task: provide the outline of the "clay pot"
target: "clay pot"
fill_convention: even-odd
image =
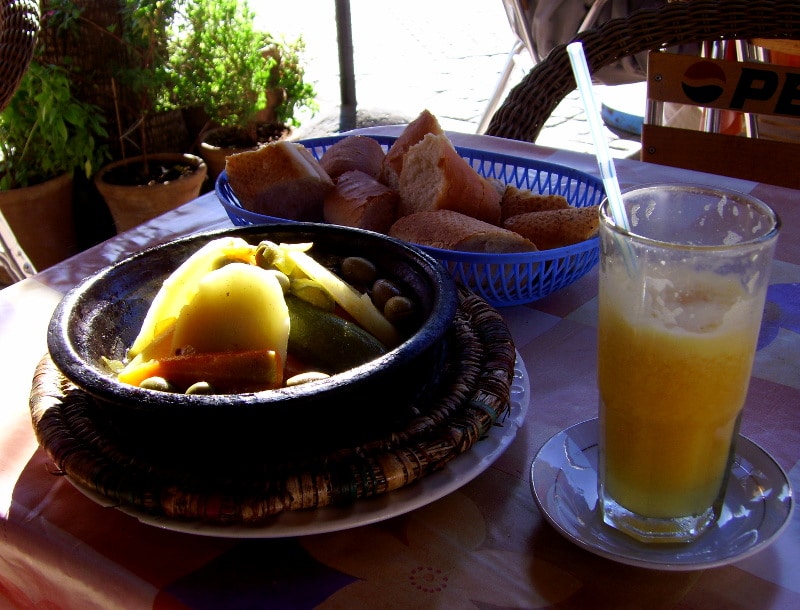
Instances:
[[[231,155],[251,150],[255,150],[257,146],[246,147],[230,146],[216,146],[204,140],[200,144],[200,154],[207,165],[209,177],[212,183],[215,182],[220,173],[226,168],[226,158]]]
[[[65,173],[46,182],[33,186],[4,191],[0,191],[0,210],[11,228],[17,241],[38,271],[45,269],[78,252],[78,248],[73,213],[73,178],[71,173]]]
[[[125,231],[193,200],[199,195],[207,174],[207,165],[200,157],[188,154],[162,153],[147,156],[149,164],[169,169],[186,168],[190,170],[176,177],[168,177],[163,181],[158,181],[147,184],[124,180],[125,174],[133,174],[144,164],[144,157],[140,156],[114,162],[104,167],[95,177],[95,184],[103,197],[111,213],[118,233]]]

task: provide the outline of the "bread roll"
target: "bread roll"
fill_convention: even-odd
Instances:
[[[506,220],[503,226],[508,229],[516,232],[535,243],[538,249],[542,250],[566,246],[581,242],[594,236],[598,233],[599,225],[599,215],[598,206],[572,207],[563,209],[532,212],[516,215]]]
[[[255,150],[240,153],[226,157],[226,168],[230,185],[243,207],[250,211],[291,220],[306,221],[322,221],[324,196],[334,187],[333,182],[311,153],[302,144],[285,141],[276,141]]]
[[[512,185],[508,185],[503,193],[501,204],[501,218],[503,222],[513,216],[524,213],[558,209],[564,209],[570,207],[566,198],[560,195],[548,194],[538,194],[534,193],[529,190],[516,187]]]
[[[387,152],[384,159],[379,180],[391,188],[398,189],[400,176],[404,162],[404,158],[408,149],[423,139],[427,133],[440,134],[444,133],[436,117],[426,109],[413,121],[409,123]]]
[[[442,209],[415,213],[399,218],[390,228],[389,235],[402,240],[421,245],[443,249],[485,253],[535,252],[536,247],[533,243],[516,233],[450,210]]]
[[[411,147],[405,155],[399,188],[401,200],[398,214],[402,216],[426,210],[449,209],[495,225],[500,225],[500,194],[490,182],[478,174],[456,151],[446,135],[427,134],[420,142]]]
[[[323,210],[325,222],[375,231],[382,233],[387,233],[395,218],[399,196],[397,192],[387,187],[372,177],[360,171],[349,171],[340,176],[334,188],[325,197]]]
[[[385,152],[379,143],[371,137],[359,135],[352,135],[338,141],[325,151],[320,160],[320,164],[334,182],[345,172],[357,170],[377,179],[380,175],[381,169],[385,156]]]

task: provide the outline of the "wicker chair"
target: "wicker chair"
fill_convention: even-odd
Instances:
[[[582,41],[591,73],[622,58],[651,50],[657,50],[680,45],[708,41],[752,39],[800,39],[800,2],[796,0],[687,0],[668,4],[656,9],[643,9],[633,12],[626,18],[615,19],[576,35],[572,41]],[[492,118],[486,133],[498,137],[534,142],[538,136],[544,123],[562,100],[576,87],[565,44],[556,47],[513,88]]]
[[[527,49],[529,55],[534,64],[540,63],[544,58],[537,45],[532,21],[536,13],[537,7],[543,4],[547,0],[502,0],[512,30],[516,38],[515,42],[507,57],[506,63],[489,101],[479,124],[477,133],[485,133],[490,120],[500,103],[520,53]],[[592,0],[586,4],[586,14],[579,20],[580,15],[575,15],[575,22],[577,26],[574,32],[579,32],[595,26],[598,21],[600,12],[610,0]],[[556,28],[554,34],[559,33],[564,28]]]
[[[0,4],[0,112],[4,109],[15,92],[19,82],[26,70],[32,57],[39,29],[39,22],[38,3],[31,0],[3,0]]]
[[[38,3],[31,0],[1,0],[0,5],[0,112],[7,106],[31,60],[39,31],[39,20]],[[32,274],[35,270],[16,240],[10,227],[0,211],[0,272],[5,271],[12,281],[17,281]]]

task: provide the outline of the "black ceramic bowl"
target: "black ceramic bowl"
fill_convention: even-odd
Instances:
[[[67,294],[57,308],[48,327],[48,348],[53,362],[70,381],[92,397],[99,416],[115,433],[149,450],[190,455],[221,456],[249,451],[259,454],[299,455],[343,448],[386,435],[410,416],[434,384],[446,351],[446,336],[457,307],[457,290],[449,274],[436,260],[414,247],[376,233],[329,225],[303,223],[254,226],[199,234],[151,248],[96,273]],[[290,388],[235,395],[186,395],[154,391],[122,384],[105,367],[102,358],[122,359],[139,329],[152,299],[164,280],[179,264],[206,243],[221,236],[238,236],[255,245],[264,239],[284,243],[314,242],[313,252],[338,256],[359,255],[373,260],[382,275],[400,282],[423,309],[420,325],[404,342],[381,357],[330,378]]]

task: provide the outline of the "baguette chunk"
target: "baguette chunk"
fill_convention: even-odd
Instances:
[[[536,251],[536,246],[529,240],[516,233],[450,210],[428,210],[402,217],[393,224],[389,232],[390,236],[420,245],[450,250],[485,253],[504,253]]]
[[[400,201],[399,215],[403,216],[417,212],[441,209],[451,210],[494,225],[500,225],[500,204],[501,196],[491,182],[482,177],[458,153],[445,135],[428,134],[417,144],[410,148],[406,155],[400,179]]]
[[[240,153],[227,157],[226,168],[230,185],[244,208],[254,212],[290,220],[305,221],[322,221],[324,196],[335,186],[332,180],[311,153],[302,144],[284,141],[268,143],[259,149]]]
[[[379,180],[391,188],[398,189],[400,176],[403,167],[405,155],[409,149],[423,139],[426,134],[443,134],[444,132],[435,116],[426,109],[421,112],[419,116],[410,123],[406,127],[390,148],[383,161]]]
[[[346,172],[340,176],[333,190],[326,195],[323,210],[325,222],[346,226],[386,233],[395,219],[399,197],[398,193],[360,170]]]
[[[598,206],[578,207],[568,207],[570,208],[526,213],[511,217],[504,223],[504,227],[518,233],[535,243],[540,250],[562,247],[581,242],[597,235],[599,227],[599,217]]]
[[[503,222],[513,216],[525,213],[568,208],[570,205],[564,196],[553,194],[538,194],[526,189],[521,189],[512,185],[508,185],[504,190],[501,202],[501,217]]]
[[[338,181],[339,177],[343,174],[350,171],[360,171],[378,180],[385,156],[383,149],[379,143],[371,137],[359,135],[355,135],[346,137],[332,145],[322,156],[320,160],[321,166],[334,181]]]

